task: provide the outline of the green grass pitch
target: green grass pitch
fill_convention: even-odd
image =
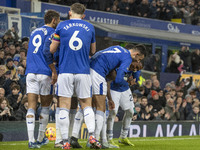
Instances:
[[[153,137],[143,138],[130,138],[130,139],[135,145],[135,147],[127,146],[119,144],[120,148],[120,149],[127,150],[200,150],[200,136],[184,136],[180,137],[170,137],[166,138],[166,137],[157,138]],[[28,149],[28,142],[26,141],[18,141],[16,142],[0,142],[0,150],[24,150]],[[39,149],[44,150],[52,150],[57,149],[59,148],[54,148],[54,143],[52,140],[49,144],[44,146]],[[86,140],[79,140],[80,143],[83,147],[83,149],[89,149],[85,147],[86,143]],[[114,142],[118,143],[116,138]]]

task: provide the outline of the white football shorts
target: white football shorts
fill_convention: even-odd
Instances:
[[[90,73],[92,81],[93,96],[94,95],[107,95],[107,83],[104,77],[103,77],[94,70],[92,69],[90,69]]]
[[[89,74],[77,74],[65,73],[61,73],[63,74],[59,74],[58,77],[57,84],[56,93],[58,96],[67,97],[72,97],[74,92],[75,92],[78,98],[82,99],[92,97],[92,85],[91,78]]]
[[[115,111],[117,112],[120,105],[123,110],[127,110],[131,108],[134,108],[133,96],[132,95],[130,88],[129,89],[123,92],[113,91],[115,90],[110,90],[112,99],[114,101],[115,105]]]
[[[51,85],[51,81],[52,81],[50,76],[45,75],[41,74],[28,73],[26,79],[26,83],[27,93],[33,93],[39,95],[51,95],[53,92],[53,85]]]

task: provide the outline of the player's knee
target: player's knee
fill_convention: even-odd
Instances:
[[[129,109],[125,111],[126,115],[132,117],[134,113],[133,109]]]
[[[109,114],[110,119],[111,118],[115,118],[115,117],[117,113],[116,111],[112,110],[111,110]]]
[[[26,114],[26,118],[33,118],[35,116],[33,115],[29,115],[31,114],[27,115]]]

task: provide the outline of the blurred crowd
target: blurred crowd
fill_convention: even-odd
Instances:
[[[182,46],[179,51],[169,53],[168,61],[167,66],[165,70],[165,72],[174,73],[178,73],[191,72],[196,74],[200,74],[200,50],[198,49],[196,49],[192,51],[186,46]],[[156,54],[152,54],[144,60],[144,70],[155,72],[160,72],[160,63],[161,65],[160,55]]]
[[[169,120],[173,121],[184,120],[191,120],[200,121],[200,115],[199,111],[200,101],[200,87],[196,87],[193,81],[193,77],[188,78],[180,80],[181,78],[181,74],[176,82],[172,81],[166,84],[164,89],[161,89],[159,81],[156,74],[153,74],[150,79],[143,80],[141,85],[138,84],[131,86],[131,90],[132,90],[135,107],[135,113],[131,120],[135,121],[139,121],[156,120],[156,121],[163,120]],[[124,112],[120,109],[115,120],[115,121],[119,121],[123,119]]]
[[[174,81],[167,83],[164,89],[161,89],[159,80],[157,79],[157,75],[152,75],[150,79],[145,79],[140,75],[139,80],[136,84],[130,86],[134,97],[135,109],[135,114],[132,119],[135,120],[195,120],[199,121],[200,117],[199,112],[200,88],[195,86],[194,82],[192,77],[183,80],[177,79],[176,83]],[[25,74],[26,66],[26,56],[28,48],[28,39],[27,37],[20,39],[14,29],[15,28],[10,28],[4,35],[0,40],[0,121],[10,121],[15,120],[19,121],[24,120],[27,112],[28,100],[26,94],[26,78]],[[169,72],[180,73],[183,69],[187,70],[191,70],[199,73],[199,55],[200,51],[196,50],[195,52],[191,53],[188,48],[183,46],[180,52],[170,55],[169,59],[168,68]],[[149,70],[156,72],[157,67],[156,65],[160,59],[158,55],[151,55],[149,58],[148,56],[144,65],[144,69]],[[50,109],[50,121],[55,121],[55,111],[57,104],[57,100],[55,96]],[[117,114],[116,121],[120,121],[123,117],[123,111],[119,108],[119,113]],[[39,118],[40,110],[40,98],[38,101],[36,120]],[[149,66],[146,64],[151,64]]]
[[[42,0],[40,1],[54,3],[63,5],[67,5],[69,6],[74,3],[77,2],[83,3],[88,9],[92,9],[110,12],[123,14],[136,16],[149,18],[156,19],[171,21],[171,19],[178,18],[183,20],[183,23],[189,24],[198,25],[200,21],[199,17],[200,15],[200,2],[197,0]]]

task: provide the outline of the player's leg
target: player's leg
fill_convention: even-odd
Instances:
[[[71,98],[73,94],[74,84],[73,85],[74,79],[74,75],[72,74],[59,74],[57,84],[57,91],[59,98],[59,107],[60,105],[59,115],[58,117],[61,135],[63,142],[63,149],[68,149],[70,146],[68,137],[69,127],[69,112],[71,105]]]
[[[41,146],[44,145],[48,144],[49,141],[48,138],[45,137],[45,130],[47,126],[49,119],[49,107],[52,101],[53,97],[53,95],[49,95],[43,96],[45,95],[40,95],[41,103],[41,112],[39,118],[39,131],[37,140],[37,144]]]
[[[59,104],[59,97],[57,97],[57,105],[55,117],[56,129],[56,138],[54,147],[57,148],[61,148],[63,145],[63,143],[60,131],[59,120],[59,109],[60,111]]]
[[[109,114],[107,122],[107,136],[109,143],[110,144],[114,145],[117,148],[119,148],[119,144],[118,146],[113,140],[113,130],[114,122],[119,106],[119,101],[121,97],[121,92],[117,92],[117,91],[110,90],[111,96],[113,101],[115,105],[115,106],[114,110],[109,110]]]
[[[134,114],[134,109],[133,111],[134,106],[132,94],[129,88],[128,90],[123,92],[122,95],[122,96],[120,100],[120,105],[125,112],[122,122],[121,134],[120,135],[119,142],[120,142],[127,145],[134,146],[134,144],[130,142],[128,138],[127,137],[131,122],[133,114]]]
[[[93,100],[95,104],[96,108],[95,121],[96,124],[95,129],[95,135],[97,139],[99,139],[100,133],[102,129],[103,125],[104,116],[105,110],[105,101],[107,93],[107,83],[104,77],[103,77],[95,71],[92,68],[90,71],[92,80],[93,96]]]
[[[92,84],[90,75],[86,74],[77,74],[76,77],[75,84],[75,88],[77,96],[79,99],[81,107],[83,111],[85,124],[86,124],[89,134],[89,140],[92,145],[95,148],[100,148],[101,146],[98,141],[94,138],[95,124],[95,118],[94,113],[92,107]]]
[[[67,97],[59,97],[60,102],[59,103],[60,107],[59,116],[59,123],[61,135],[63,142],[63,149],[66,146],[68,146],[69,140],[68,134],[69,130],[69,113],[71,102],[71,98]]]
[[[102,145],[102,149],[106,149],[109,148],[109,144],[108,144],[106,131],[107,129],[107,120],[106,113],[104,113],[104,120],[102,130],[100,134],[100,140]]]
[[[74,94],[71,101],[71,106],[69,116],[70,121],[69,130],[69,137],[73,136],[72,135],[73,128],[75,116],[77,112],[78,102],[78,100],[76,96]]]
[[[26,116],[26,120],[27,128],[29,143],[29,148],[40,148],[35,141],[34,135],[35,121],[35,115],[38,98],[39,90],[39,85],[36,78],[35,74],[28,74],[26,79],[26,83],[28,96],[28,108]]]
[[[97,149],[102,147],[101,146],[101,145],[95,137],[95,117],[94,112],[92,108],[91,102],[91,98],[88,98],[84,99],[80,99],[81,108],[83,109],[84,120],[88,130],[89,134],[89,143],[91,144],[91,148]]]
[[[107,136],[107,132],[106,134],[107,128],[107,119],[109,114],[108,105],[107,98],[106,100],[106,111],[104,115],[104,119],[103,126],[102,130],[100,134],[100,140],[102,145],[102,149],[113,148],[119,148],[115,146],[109,143],[108,144]]]
[[[39,118],[39,131],[37,140],[37,144],[41,146],[44,145],[45,145],[49,142],[48,138],[45,137],[45,130],[49,120],[49,109],[51,102],[52,104],[53,96],[53,85],[51,85],[51,77],[46,75],[42,75],[38,74],[39,75],[36,75],[39,80],[39,84],[41,105],[41,112]]]
[[[99,140],[100,134],[102,130],[103,126],[105,111],[105,103],[106,95],[93,95],[93,99],[96,105],[96,109],[95,120],[96,125],[95,128],[95,135],[97,139],[98,140]]]
[[[83,119],[83,111],[80,107],[79,109],[75,116],[73,127],[72,136],[70,140],[70,145],[74,148],[82,148],[82,146],[78,143],[79,133],[82,125]]]

